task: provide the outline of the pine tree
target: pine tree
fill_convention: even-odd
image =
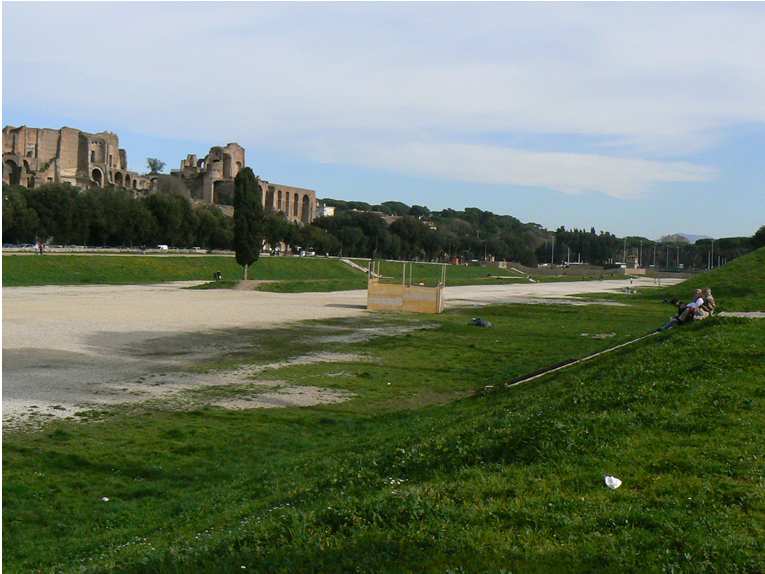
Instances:
[[[237,263],[244,267],[244,279],[247,280],[248,267],[259,258],[263,237],[264,216],[262,202],[260,182],[249,167],[244,167],[235,178],[234,189],[234,248]]]

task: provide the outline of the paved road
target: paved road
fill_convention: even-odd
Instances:
[[[106,383],[113,387],[116,382],[162,368],[177,368],[192,359],[219,354],[229,349],[232,341],[231,331],[238,329],[256,330],[303,320],[359,316],[365,312],[366,291],[290,294],[228,290],[188,290],[188,283],[170,283],[161,285],[103,286],[52,286],[3,288],[3,401],[4,417],[36,405],[41,408],[53,409],[60,404],[65,406],[86,400],[97,400],[100,386]],[[536,284],[451,287],[446,292],[447,306],[480,305],[489,303],[558,301],[573,294],[621,290],[630,282],[616,281],[541,283]],[[633,285],[653,285],[652,280],[634,281]]]

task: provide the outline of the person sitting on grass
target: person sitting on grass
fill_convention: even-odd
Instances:
[[[716,306],[716,302],[711,292],[711,288],[708,287],[703,290],[703,297],[704,301],[702,305],[696,308],[692,319],[698,320],[702,320],[710,316],[715,312]]]

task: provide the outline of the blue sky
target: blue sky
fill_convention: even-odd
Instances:
[[[132,169],[143,170],[146,156],[159,157],[173,169],[188,152],[203,155],[210,146],[236,141],[247,149],[247,163],[266,180],[316,189],[319,196],[375,202],[397,200],[440,208],[474,206],[546,225],[606,229],[616,233],[653,237],[672,232],[726,236],[751,234],[765,222],[765,88],[765,4],[457,4],[81,3],[5,3],[3,7],[3,124],[107,130],[118,133]]]

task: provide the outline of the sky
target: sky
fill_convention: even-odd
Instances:
[[[146,157],[158,157],[175,169],[188,152],[203,156],[211,146],[236,141],[245,147],[247,164],[266,181],[316,189],[318,196],[377,203],[392,199],[435,209],[477,207],[557,229],[560,225],[654,238],[676,232],[722,237],[754,234],[765,218],[765,3],[694,4],[462,3],[3,3],[3,8],[3,124],[117,132],[132,170],[144,171]]]

